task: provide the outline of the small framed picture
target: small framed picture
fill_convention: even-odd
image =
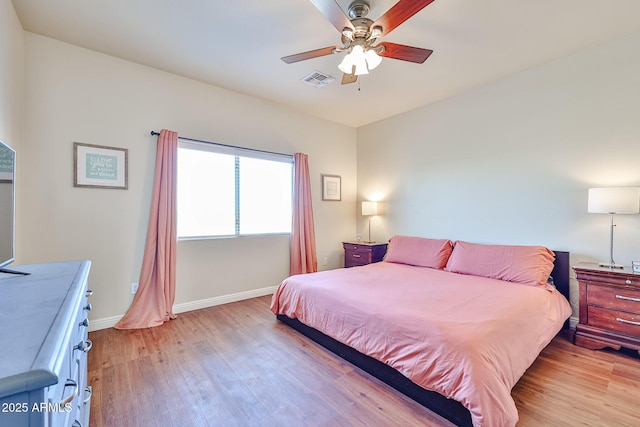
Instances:
[[[78,143],[74,143],[74,187],[86,187],[116,189],[128,189],[128,150],[120,148]]]
[[[341,201],[341,177],[337,175],[322,175],[322,201]]]

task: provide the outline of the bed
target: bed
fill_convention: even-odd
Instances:
[[[571,312],[568,300],[568,252],[556,252],[537,246],[487,245],[403,236],[393,236],[385,261],[364,266],[292,276],[284,280],[273,296],[271,309],[279,319],[458,425],[491,426],[514,426],[518,419],[517,409],[509,392],[542,350],[566,324]]]

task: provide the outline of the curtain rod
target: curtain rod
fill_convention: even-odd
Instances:
[[[293,155],[263,150],[243,147],[225,144],[214,142],[196,139],[178,136],[178,139],[189,141],[202,143],[214,145],[223,147],[236,149],[249,151],[280,156],[284,156],[286,157],[293,158]],[[152,136],[156,136],[160,135],[160,133],[152,130],[150,133]]]

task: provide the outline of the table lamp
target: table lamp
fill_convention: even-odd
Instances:
[[[607,187],[603,188],[590,188],[588,191],[588,213],[607,213],[611,215],[610,236],[610,257],[609,262],[603,262],[599,263],[600,266],[612,269],[617,268],[623,268],[623,266],[614,262],[613,251],[614,214],[636,214],[640,213],[640,187]]]
[[[368,241],[364,243],[375,243],[371,239],[371,216],[378,215],[378,203],[374,201],[362,201],[362,216],[368,216]]]

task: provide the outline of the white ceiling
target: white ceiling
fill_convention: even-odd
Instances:
[[[356,127],[380,120],[453,95],[504,76],[640,30],[640,0],[436,0],[381,40],[435,50],[423,65],[385,58],[377,69],[359,79],[360,84],[340,85],[341,73],[337,68],[343,53],[287,65],[279,59],[283,56],[340,44],[340,35],[309,0],[81,0],[11,0],[25,30],[117,57],[288,106],[299,111]],[[332,75],[337,79],[322,89],[309,86],[300,80],[315,70]],[[370,0],[372,10],[369,17],[374,20],[394,4],[395,0]],[[351,0],[337,0],[345,11]]]

